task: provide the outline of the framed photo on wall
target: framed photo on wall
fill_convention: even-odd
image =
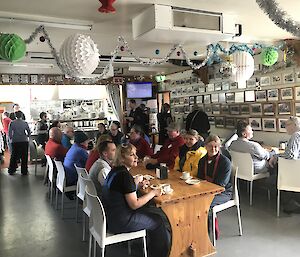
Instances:
[[[219,97],[218,96],[220,95],[216,94],[212,94],[211,97],[211,102],[214,103],[218,103],[219,101]]]
[[[266,115],[275,115],[276,111],[276,104],[274,103],[264,103],[263,106],[263,114]]]
[[[184,107],[184,113],[187,114],[190,112],[190,107],[191,106],[187,105],[185,106]]]
[[[295,87],[295,100],[299,101],[300,99],[300,87]]]
[[[294,83],[294,72],[290,71],[292,72],[284,74],[283,79],[284,77],[284,83]]]
[[[222,89],[222,83],[218,82],[219,83],[215,83],[215,91],[221,91]]]
[[[216,105],[212,105],[212,113],[215,114],[220,114],[221,112],[221,108],[219,104],[214,104]]]
[[[219,103],[226,103],[226,98],[225,93],[219,93],[218,100],[219,98],[218,102],[219,100]]]
[[[275,85],[283,83],[282,82],[282,78],[281,73],[276,74],[272,75],[271,80],[272,84]]]
[[[287,132],[285,125],[285,124],[288,119],[286,118],[279,118],[278,121],[278,128],[279,132]]]
[[[234,103],[235,97],[235,93],[231,92],[230,93],[226,93],[226,102],[229,103]]]
[[[231,115],[239,115],[240,113],[240,109],[239,105],[230,105],[229,107],[229,111]]]
[[[198,89],[199,93],[205,93],[205,85],[200,85]]]
[[[191,88],[193,88],[193,92],[194,94],[198,94],[199,92],[199,86],[197,85],[195,85]]]
[[[209,124],[211,125],[215,125],[215,117],[213,116],[208,116]]]
[[[223,128],[224,127],[225,123],[224,117],[215,117],[215,127]]]
[[[300,102],[296,102],[295,105],[295,114],[296,116],[300,116]]]
[[[255,91],[245,91],[245,102],[254,102],[255,100]]]
[[[207,84],[206,88],[206,92],[213,92],[214,90],[214,84]]]
[[[268,76],[264,76],[266,77],[261,77],[260,80],[260,85],[262,86],[266,86],[271,84],[270,81],[270,77]]]
[[[279,97],[278,96],[278,89],[271,89],[267,90],[267,95],[268,101],[278,101]]]
[[[300,70],[295,70],[295,80],[296,82],[300,82]]]
[[[234,118],[228,117],[226,117],[225,120],[225,127],[228,128],[235,128],[235,122]]]
[[[247,88],[255,88],[256,86],[256,78],[255,77],[253,78],[249,78],[251,79],[247,80],[246,84],[247,86]]]
[[[293,89],[291,88],[283,88],[280,90],[281,96],[281,100],[292,100],[293,98]]]
[[[227,105],[222,105],[221,108],[221,112],[224,116],[224,114],[229,114],[229,106]]]
[[[191,105],[195,104],[195,97],[194,96],[190,96],[189,99],[189,104]]]
[[[224,81],[226,82],[222,82],[222,90],[224,91],[228,91],[230,87],[230,82],[228,81]]]
[[[244,101],[244,92],[236,92],[235,95],[235,103],[243,103]]]
[[[262,122],[263,131],[269,131],[276,132],[276,119],[274,118],[264,118],[263,117]]]
[[[255,104],[252,104],[251,107],[251,115],[259,116],[262,115],[262,105],[259,103]]]
[[[240,113],[246,115],[250,115],[250,105],[246,104],[242,104],[241,106],[240,104]]]
[[[210,105],[205,105],[204,108],[205,113],[208,114],[212,114],[212,106]]]
[[[189,105],[189,97],[184,97],[184,105]]]
[[[255,93],[256,97],[256,101],[260,102],[265,101],[266,101],[267,97],[266,92],[266,90],[261,90],[263,91],[256,91]]]
[[[262,123],[261,118],[249,118],[249,123],[251,126],[253,130],[257,131],[261,131],[262,129]]]
[[[291,102],[281,102],[279,103],[278,104],[278,115],[291,115]]]
[[[199,96],[197,96],[196,99],[196,103],[198,104],[202,104],[203,102],[203,96],[201,95]]]
[[[230,85],[230,90],[234,89],[238,89],[238,82],[231,82]]]
[[[211,95],[210,94],[208,95],[204,95],[203,101],[206,105],[207,104],[211,103]]]

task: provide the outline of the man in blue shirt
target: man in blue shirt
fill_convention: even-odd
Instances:
[[[68,149],[70,149],[72,145],[71,140],[73,139],[74,135],[74,131],[72,127],[67,126],[66,128],[65,126],[64,132],[62,136],[61,142],[64,147]]]

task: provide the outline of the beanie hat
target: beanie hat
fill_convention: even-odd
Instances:
[[[87,135],[82,131],[75,131],[74,134],[74,142],[80,144],[89,139]]]

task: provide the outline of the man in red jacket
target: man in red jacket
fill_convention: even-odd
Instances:
[[[184,140],[182,136],[180,134],[180,128],[178,124],[172,123],[170,123],[168,127],[165,129],[167,129],[168,137],[169,137],[165,142],[160,150],[155,154],[151,156],[151,158],[145,161],[145,164],[148,169],[152,169],[156,167],[161,163],[166,163],[171,170],[174,166],[175,160],[176,158],[179,154],[179,147],[183,145],[184,144]]]
[[[62,136],[62,132],[58,127],[54,127],[49,130],[49,139],[46,144],[45,149],[45,154],[49,155],[52,159],[57,158],[55,159],[63,161],[68,150],[67,148],[63,147],[63,145],[61,143]]]

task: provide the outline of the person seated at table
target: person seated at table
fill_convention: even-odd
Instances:
[[[121,144],[121,140],[124,135],[120,130],[120,122],[116,121],[112,121],[111,125],[110,126],[110,130],[108,134],[111,136],[112,140],[115,144],[117,146]]]
[[[275,167],[277,163],[278,159],[278,157],[281,157],[287,159],[300,159],[300,119],[297,117],[290,117],[285,123],[286,131],[287,129],[287,134],[291,136],[289,140],[286,148],[284,153],[274,155],[269,161],[269,163],[271,167]]]
[[[176,157],[175,162],[174,170],[181,171],[179,172],[187,171],[185,172],[190,172],[191,176],[197,176],[198,170],[198,165],[199,161],[207,152],[205,148],[203,147],[204,145],[204,139],[200,136],[196,130],[191,129],[184,134],[184,138],[185,144],[180,147],[179,150],[179,155]]]
[[[105,141],[112,141],[111,137],[107,134],[103,134],[97,139],[95,147],[90,152],[88,158],[86,162],[85,169],[86,167],[87,172],[89,172],[89,171],[92,166],[100,156],[98,149],[100,144]]]
[[[66,178],[67,184],[68,186],[76,184],[78,179],[77,171],[76,170],[74,164],[79,167],[84,168],[88,157],[88,154],[87,149],[89,141],[90,141],[87,135],[82,131],[75,131],[74,136],[74,143],[67,153],[63,164],[65,168]]]
[[[50,129],[54,127],[56,127],[61,128],[61,124],[59,120],[56,120],[52,122],[49,128]]]
[[[62,133],[60,129],[56,127],[54,127],[49,130],[49,139],[46,144],[45,149],[45,154],[50,156],[52,159],[56,159],[62,161],[63,161],[68,151],[68,149],[63,146],[61,142],[62,138]]]
[[[140,197],[137,196],[137,189],[145,185],[145,180],[143,180],[142,176],[133,177],[130,173],[130,169],[137,166],[138,158],[136,154],[136,148],[131,144],[123,145],[118,146],[114,162],[114,166],[106,178],[102,191],[102,196],[107,219],[108,231],[115,233],[123,233],[136,231],[146,229],[147,233],[148,247],[149,256],[154,257],[166,257],[169,251],[170,240],[170,236],[167,229],[165,228],[162,217],[158,214],[149,211],[150,207],[145,205],[156,196],[161,196],[161,189],[152,190]]]
[[[152,149],[151,149],[149,144],[146,141],[143,136],[143,132],[141,126],[134,124],[130,130],[130,143],[134,145],[135,146],[137,150],[137,154],[139,159],[143,159],[146,156],[151,156],[153,153]]]
[[[98,127],[98,131],[96,137],[96,141],[101,135],[108,134],[108,129],[107,131],[106,126],[104,123],[100,123],[96,126]]]
[[[115,157],[116,148],[115,144],[111,141],[103,141],[97,146],[97,150],[100,156],[94,163],[90,169],[89,174],[90,179],[93,181],[97,191],[98,196],[102,196],[102,187],[107,176],[110,171],[112,166],[112,162]]]
[[[211,209],[215,206],[226,202],[232,199],[231,169],[231,163],[229,159],[220,152],[221,141],[219,137],[215,135],[209,135],[205,141],[205,147],[208,153],[204,157],[200,159],[198,166],[198,177],[207,181],[218,185],[224,187],[225,191],[220,194],[216,195],[213,200],[210,207],[209,218],[209,229],[212,220],[212,216]],[[218,231],[218,227],[216,230]]]
[[[248,153],[251,155],[253,162],[254,171],[255,173],[259,173],[268,171],[269,167],[268,161],[275,152],[270,152],[266,150],[258,143],[250,140],[253,136],[253,131],[251,125],[247,122],[243,120],[239,120],[237,124],[237,131],[238,139],[234,141],[230,144],[229,149],[230,150],[237,152]]]
[[[165,142],[160,150],[155,154],[151,156],[151,158],[144,161],[144,165],[145,165],[147,169],[153,169],[157,167],[162,163],[166,163],[171,170],[174,166],[176,157],[179,155],[179,148],[184,144],[184,140],[183,138],[180,134],[180,127],[175,123],[173,122],[169,124],[169,126],[165,129],[167,129],[168,137],[169,137]]]
[[[74,129],[72,127],[68,126],[64,128],[64,132],[62,136],[62,144],[65,148],[70,149],[72,145],[71,140],[73,140],[74,136]]]

